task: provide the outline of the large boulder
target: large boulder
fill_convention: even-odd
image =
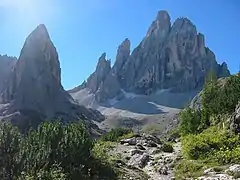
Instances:
[[[138,168],[144,168],[146,166],[150,159],[150,156],[146,153],[141,154],[143,155],[139,154],[136,154],[132,156],[128,163],[128,166]]]

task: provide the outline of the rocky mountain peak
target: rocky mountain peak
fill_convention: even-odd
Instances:
[[[92,92],[96,92],[98,89],[101,83],[105,80],[111,69],[111,62],[110,60],[106,60],[106,53],[103,53],[99,58],[95,72],[91,74],[89,78],[87,80],[86,87],[90,89]]]
[[[171,20],[169,13],[168,12],[164,10],[159,10],[161,11],[158,11],[157,15],[156,20],[160,22],[165,22],[163,21],[167,22],[170,22],[170,18]]]
[[[219,72],[218,73],[219,77],[225,77],[229,76],[230,72],[229,70],[226,62],[223,62],[219,68]]]
[[[55,91],[57,89],[63,89],[61,85],[60,70],[60,65],[57,52],[50,38],[44,25],[40,25],[28,36],[23,47],[18,61],[15,67],[14,71],[9,80],[8,85],[4,89],[1,96],[3,102],[10,102],[13,100],[19,100],[18,103],[23,102],[23,97],[25,102],[29,98],[36,98],[36,92],[39,92],[39,98],[41,93],[43,97],[47,98],[56,96]],[[26,87],[31,87],[27,92]],[[28,104],[27,102],[23,104]]]
[[[60,118],[71,120],[76,120],[80,118],[90,118],[96,115],[92,112],[91,112],[85,108],[77,105],[72,98],[63,88],[61,84],[61,70],[57,51],[51,40],[46,28],[44,25],[40,25],[28,36],[21,51],[20,56],[10,76],[6,85],[1,92],[0,104],[7,104],[4,109],[0,109],[0,117],[6,117],[12,119],[19,120],[20,117],[26,119],[30,115],[25,113],[30,111],[32,115],[41,114],[41,119],[45,118],[49,119]],[[10,116],[16,112],[21,112],[15,117]],[[21,113],[25,112],[24,115]]]
[[[113,68],[114,73],[118,74],[123,67],[125,63],[128,59],[130,55],[130,46],[131,44],[129,39],[127,37],[119,46],[117,51],[116,60],[114,65]]]
[[[171,19],[167,11],[159,11],[155,19],[150,26],[146,35],[138,46],[130,53],[130,41],[127,39],[121,43],[118,49],[115,63],[112,69],[105,71],[104,75],[109,74],[103,78],[102,72],[98,77],[96,72],[88,79],[96,79],[91,83],[95,85],[89,86],[93,91],[91,92],[97,92],[97,100],[104,100],[115,97],[119,93],[124,92],[122,91],[148,95],[162,89],[167,89],[172,92],[188,92],[195,91],[202,88],[205,78],[210,71],[214,70],[218,77],[224,77],[230,75],[227,67],[225,63],[221,65],[217,63],[216,56],[205,44],[205,39],[204,35],[198,32],[196,26],[187,18],[177,18],[175,22],[171,25]],[[97,88],[101,87],[101,91]]]
[[[55,47],[52,42],[50,38],[49,34],[45,25],[41,24],[28,36],[22,49],[20,57],[19,56],[20,63],[26,61],[24,62],[30,61],[27,63],[35,63],[36,66],[39,63],[40,66],[43,66],[43,62],[44,63],[51,75],[55,80],[57,80],[58,85],[60,86],[61,82],[61,75],[60,77],[61,71],[60,64],[58,58],[58,54]],[[37,55],[41,53],[41,58]],[[28,54],[28,57],[23,57]],[[42,61],[44,60],[45,62]]]
[[[105,74],[109,72],[111,68],[111,61],[106,59],[106,53],[103,53],[100,57],[98,61],[98,62],[97,66],[96,71],[101,74]]]
[[[44,38],[46,40],[50,39],[50,37],[47,29],[45,25],[43,24],[41,24],[35,28],[28,37],[28,39],[29,39],[33,38],[33,40],[36,39],[41,39],[42,42]]]
[[[171,26],[171,20],[169,15],[167,11],[161,10],[163,11],[159,11],[158,13],[155,21],[153,21],[149,29],[148,30],[147,34],[145,38],[150,38],[150,41],[156,40],[161,42],[168,34],[170,30]]]

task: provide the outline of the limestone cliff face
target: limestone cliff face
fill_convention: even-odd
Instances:
[[[219,65],[214,54],[205,44],[205,39],[204,35],[198,32],[196,27],[188,18],[178,18],[172,25],[169,14],[165,11],[159,11],[156,18],[152,23],[148,30],[146,35],[138,46],[130,53],[130,42],[128,39],[124,40],[118,49],[115,63],[110,70],[110,64],[106,66],[106,62],[101,64],[99,62],[97,69],[90,77],[92,81],[87,87],[91,89],[93,93],[97,92],[96,96],[98,101],[104,101],[115,96],[123,90],[146,95],[150,94],[160,89],[169,89],[174,92],[184,92],[191,91],[202,88],[205,77],[211,70],[215,72],[218,77],[224,77],[230,75],[228,68],[226,63]],[[104,73],[99,73],[98,69],[105,69]]]
[[[4,108],[0,108],[0,117],[3,118],[18,121],[18,119],[29,119],[29,114],[40,117],[38,119],[49,119],[60,118],[64,120],[93,119],[102,118],[104,117],[92,110],[89,110],[84,107],[77,105],[72,98],[63,88],[61,84],[61,70],[57,52],[44,25],[39,25],[27,38],[23,47],[19,58],[6,84],[1,92],[0,104],[5,104]]]
[[[111,69],[111,65],[110,60],[106,60],[106,53],[103,53],[99,59],[98,62],[96,69],[96,71],[92,74],[90,76],[87,80],[86,87],[90,89],[91,89],[91,91],[95,93],[99,88],[100,84],[105,80]]]
[[[7,80],[9,77],[16,63],[17,59],[18,58],[12,57],[10,57],[6,55],[0,55],[0,92],[1,90],[4,86],[6,84]]]
[[[176,20],[172,26],[170,26],[170,18],[166,11],[160,11],[156,19],[152,24],[148,31],[147,35],[141,43],[132,53],[129,59],[126,63],[123,69],[124,69],[123,78],[126,79],[124,88],[130,91],[133,91],[144,94],[149,94],[158,89],[170,89],[181,92],[194,90],[194,89],[202,87],[206,74],[211,70],[215,71],[219,77],[230,75],[225,63],[223,66],[217,64],[214,53],[205,46],[204,36],[198,33],[195,26],[193,25],[191,21],[185,18],[180,18]]]

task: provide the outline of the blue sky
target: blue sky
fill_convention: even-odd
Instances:
[[[236,0],[134,0],[52,0],[0,0],[0,54],[6,54],[18,57],[22,46],[27,35],[39,24],[44,23],[47,27],[51,37],[58,51],[62,70],[62,83],[65,88],[69,89],[78,85],[94,71],[99,56],[105,51],[108,57],[114,62],[118,45],[127,37],[131,40],[131,49],[137,46],[145,35],[148,28],[159,10],[167,10],[171,16],[172,22],[178,17],[188,17],[197,27],[198,31],[204,34],[207,46],[215,52],[218,62],[227,61],[231,72],[237,72],[239,68],[240,58],[240,1]]]

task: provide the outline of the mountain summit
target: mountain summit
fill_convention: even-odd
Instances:
[[[94,99],[98,102],[104,102],[115,97],[120,95],[124,91],[139,94],[150,95],[160,90],[167,89],[173,92],[181,93],[194,91],[202,88],[206,76],[211,70],[215,72],[218,77],[224,77],[230,75],[226,62],[221,65],[217,63],[215,55],[205,44],[205,39],[204,35],[198,32],[196,27],[188,18],[179,18],[171,25],[170,17],[167,11],[159,11],[156,18],[152,23],[148,30],[146,35],[138,46],[130,53],[130,43],[129,39],[125,39],[118,48],[115,63],[110,70],[110,61],[104,60],[105,54],[99,60],[96,70],[88,79],[85,86],[81,86],[72,91],[70,91],[75,99],[82,101],[77,96],[82,89],[87,88],[90,92],[94,93]]]
[[[102,119],[103,117],[101,114],[93,110],[86,109],[85,107],[77,105],[69,94],[63,88],[61,84],[61,70],[57,51],[52,42],[45,26],[40,24],[27,38],[21,51],[20,56],[4,87],[1,92],[0,104],[4,104],[0,111],[0,115],[1,119],[8,119],[17,121],[21,119],[35,120],[29,116],[33,116],[37,119],[41,120],[59,118],[64,120],[91,119]]]

